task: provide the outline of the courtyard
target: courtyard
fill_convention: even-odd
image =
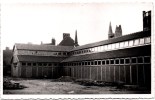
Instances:
[[[24,86],[26,88],[20,89],[4,89],[3,92],[4,95],[9,94],[142,94],[149,93],[149,91],[141,90],[134,90],[124,89],[126,88],[120,89],[116,87],[118,86],[88,86],[79,84],[73,81],[59,81],[55,79],[24,79],[20,78],[16,79],[17,78],[11,78],[10,80]]]

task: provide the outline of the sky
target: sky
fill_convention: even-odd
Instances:
[[[75,40],[75,32],[77,29],[78,41],[79,45],[83,45],[86,44],[100,41],[104,40],[108,38],[108,34],[109,24],[111,21],[113,32],[115,32],[116,25],[121,25],[122,27],[123,35],[141,31],[143,30],[143,26],[142,11],[148,11],[153,9],[152,3],[145,2],[147,3],[121,3],[117,2],[113,3],[103,3],[105,2],[99,3],[59,3],[43,2],[39,3],[35,2],[28,2],[17,2],[5,3],[5,2],[1,4],[1,46],[4,50],[6,46],[12,49],[15,43],[25,43],[40,44],[41,42],[46,43],[50,43],[52,38],[56,38],[56,44],[59,44],[63,37],[63,33],[70,33],[71,37]]]

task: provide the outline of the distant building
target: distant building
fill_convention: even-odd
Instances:
[[[150,15],[151,17],[151,11],[147,12],[143,12],[143,30],[139,32],[134,33],[122,36],[122,29],[121,25],[117,26],[116,27],[115,33],[113,33],[112,28],[110,22],[108,35],[109,39],[101,41],[80,46],[78,45],[77,32],[76,30],[75,35],[75,42],[70,36],[70,34],[66,33],[63,34],[63,40],[57,45],[44,45],[22,44],[15,44],[13,50],[12,67],[12,76],[17,77],[42,78],[40,77],[57,78],[63,76],[69,76],[73,77],[77,79],[81,79],[94,80],[108,82],[122,82],[126,84],[137,85],[141,85],[146,86],[150,88],[151,86],[151,25],[151,20]],[[145,15],[148,14],[148,16]]]
[[[10,47],[6,47],[5,51],[4,49],[3,52],[3,74],[4,76],[9,75],[10,77],[11,73],[11,58],[13,53],[11,52],[13,51],[8,48]]]

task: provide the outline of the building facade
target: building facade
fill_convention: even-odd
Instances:
[[[109,26],[108,40],[101,41],[85,45],[79,46],[77,39],[77,32],[76,30],[75,41],[70,37],[70,34],[66,33],[63,34],[63,40],[57,45],[45,45],[15,44],[13,51],[12,64],[12,76],[18,77],[41,78],[57,78],[61,76],[69,76],[73,77],[77,79],[84,79],[100,81],[109,82],[123,82],[127,84],[144,85],[151,86],[151,30],[150,21],[151,11],[147,12],[143,12],[143,29],[142,31],[122,36],[122,30],[121,25],[117,26],[114,34],[112,31],[111,22]]]

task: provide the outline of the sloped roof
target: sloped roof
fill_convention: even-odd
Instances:
[[[74,48],[72,47],[74,46],[61,46],[47,45],[43,45],[29,44],[18,44],[16,43],[15,45],[18,50],[34,50],[47,51],[69,51]]]
[[[83,55],[75,56],[71,56],[63,60],[62,62],[72,62],[89,60],[102,59],[106,59],[120,57],[126,57],[139,56],[150,55],[151,53],[151,46],[149,45],[145,46],[137,47],[125,49],[116,50],[104,52],[95,53]],[[146,51],[147,48],[147,53]]]
[[[26,62],[60,62],[65,59],[65,57],[61,57],[47,56],[37,56],[23,55],[18,55],[18,57],[19,61]]]
[[[71,37],[67,36],[69,37],[65,37],[59,44],[59,46],[74,46],[74,41]]]
[[[148,31],[142,31],[130,34],[129,34],[122,36],[114,38],[112,38],[110,39],[97,42],[84,45],[79,46],[71,50],[72,51],[83,49],[84,49],[97,46],[108,44],[113,43],[119,42],[123,41],[128,40],[139,38],[147,36],[150,36],[151,34],[151,30],[146,30]]]

